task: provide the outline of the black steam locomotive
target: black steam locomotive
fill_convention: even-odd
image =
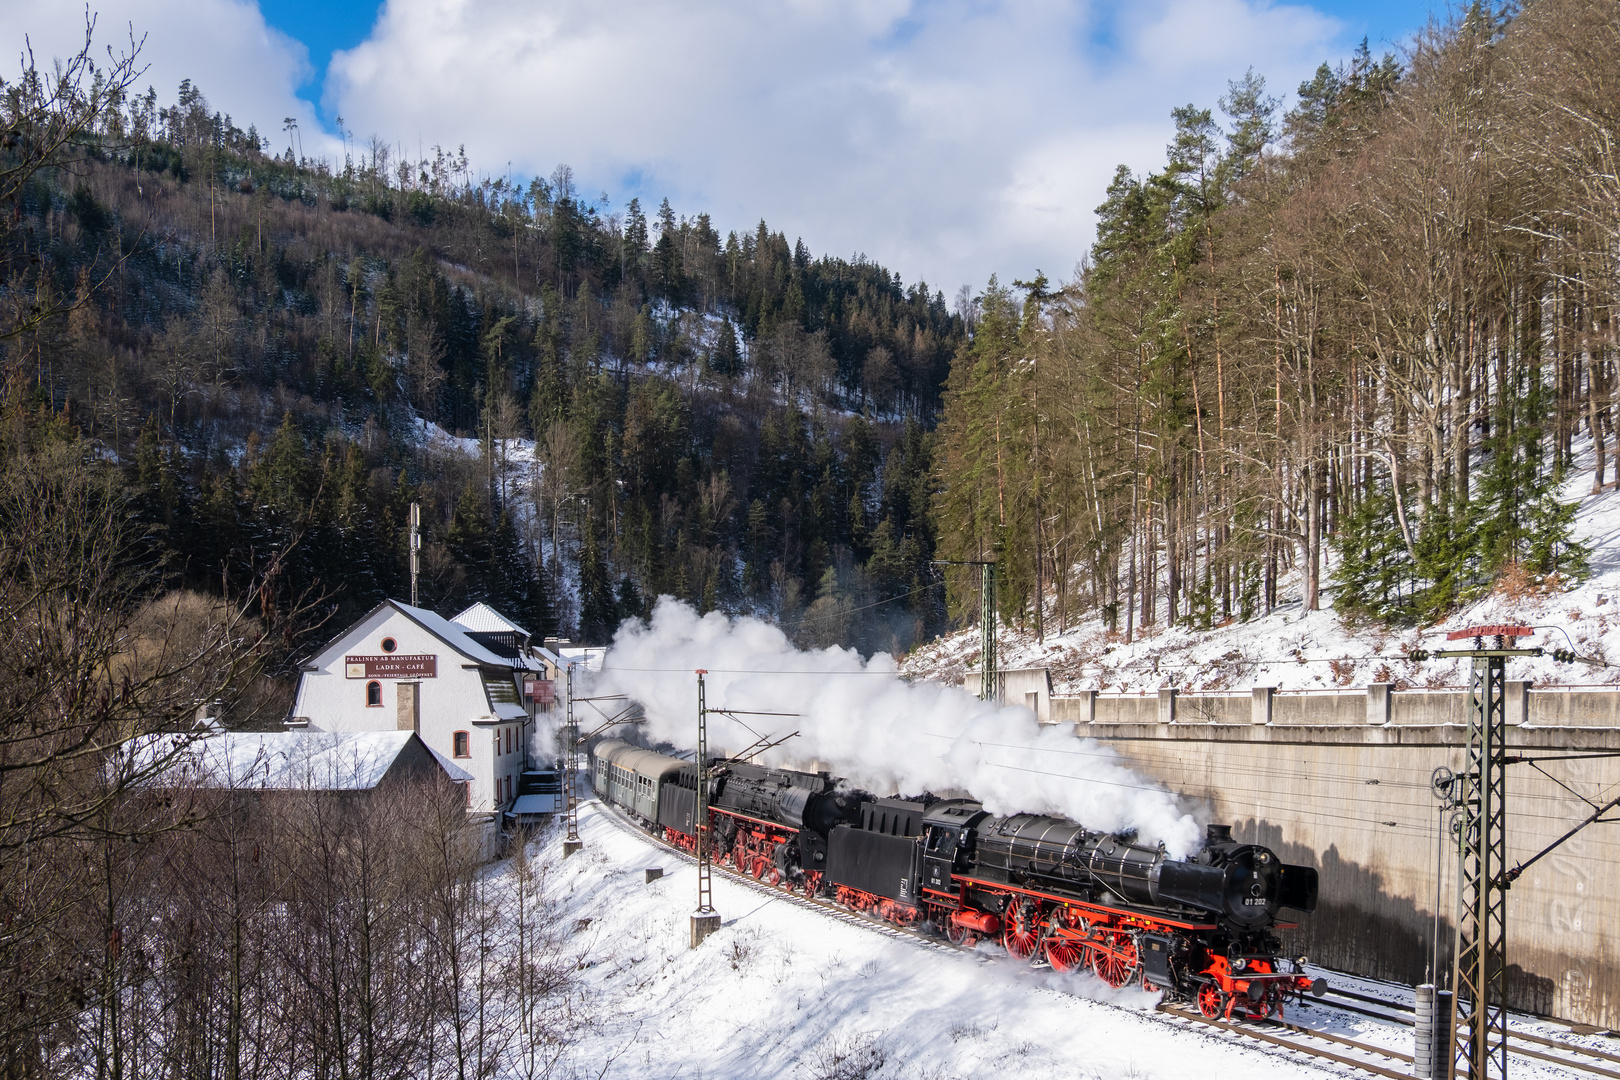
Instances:
[[[1210,825],[1204,849],[1191,860],[1169,860],[1161,847],[1137,845],[1132,836],[1096,832],[1063,818],[1026,814],[996,817],[971,800],[880,798],[840,787],[832,777],[718,759],[710,768],[710,834],[714,859],[742,873],[902,925],[933,929],[959,945],[996,940],[1012,955],[1068,972],[1086,967],[1113,986],[1141,985],[1196,1004],[1205,1016],[1277,1016],[1289,994],[1324,991],[1281,958],[1282,910],[1309,912],[1316,906],[1317,872],[1311,867],[1283,863],[1268,848],[1234,841],[1227,826]],[[697,769],[688,762],[609,739],[592,750],[594,789],[674,846],[696,851]]]

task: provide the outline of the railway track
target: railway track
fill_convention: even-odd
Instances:
[[[1410,1080],[1413,1055],[1310,1027],[1277,1020],[1233,1021],[1207,1018],[1197,1011],[1178,1005],[1160,1004],[1156,1017],[1179,1028],[1194,1024],[1263,1044],[1282,1055],[1295,1053],[1378,1076]],[[728,880],[760,894],[817,912],[821,915],[922,948],[960,955],[964,950],[918,930],[897,927],[876,917],[851,911],[827,899],[814,899],[755,879],[726,865],[710,864]],[[1510,1034],[1510,1054],[1592,1075],[1620,1080],[1620,1055],[1514,1030]],[[1314,1009],[1328,1009],[1369,1017],[1397,1027],[1412,1027],[1414,1006],[1330,986],[1327,997],[1304,1003]],[[617,807],[592,797],[585,802],[608,811],[604,816],[613,826],[642,840],[652,840],[664,851],[689,864],[696,865],[697,857],[652,835],[624,815]],[[1578,1057],[1563,1057],[1541,1050],[1511,1045],[1514,1041],[1562,1051]],[[1612,1069],[1597,1062],[1614,1063]]]
[[[1266,1044],[1385,1077],[1410,1080],[1412,1055],[1295,1024],[1278,1021],[1229,1021],[1206,1018],[1201,1013],[1176,1005],[1160,1004],[1159,1012],[1224,1032],[1243,1036]],[[1406,1063],[1408,1067],[1404,1072],[1391,1067],[1386,1062]],[[1349,1055],[1346,1050],[1354,1051],[1357,1056]]]
[[[1525,1031],[1509,1029],[1509,1054],[1530,1060],[1555,1064],[1590,1075],[1620,1079],[1620,1054]],[[1327,995],[1318,1003],[1308,1003],[1315,1007],[1331,1008],[1377,1019],[1392,1025],[1410,1027],[1414,1024],[1415,1007],[1404,1003],[1358,993],[1342,988],[1330,987]]]

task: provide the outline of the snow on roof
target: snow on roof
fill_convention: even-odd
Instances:
[[[269,790],[370,790],[378,785],[415,734],[409,730],[353,733],[295,732],[229,732],[197,739],[184,747],[168,768],[162,770],[158,782],[194,783],[204,787]],[[136,768],[158,763],[174,749],[173,737],[158,735],[137,740],[131,751]]]
[[[531,793],[518,796],[514,801],[508,813],[514,816],[535,814],[554,813],[560,811],[561,797],[558,793]]]
[[[390,604],[464,656],[478,663],[507,668],[517,666],[512,659],[499,657],[469,637],[467,629],[427,609],[412,606],[396,600],[389,600]]]
[[[517,633],[526,638],[530,636],[528,631],[518,626],[499,612],[483,602],[477,602],[453,617],[452,622],[471,632],[498,633]]]
[[[444,770],[452,782],[459,783],[471,783],[474,778],[471,773],[457,765],[450,759],[430,746],[426,746],[429,752]]]
[[[563,647],[558,650],[560,657],[565,663],[577,665],[583,670],[592,672],[600,671],[606,648],[598,647]]]

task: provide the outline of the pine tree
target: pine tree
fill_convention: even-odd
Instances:
[[[588,520],[584,530],[584,540],[580,555],[580,601],[579,636],[586,642],[596,644],[606,643],[617,629],[619,614],[607,568],[603,560],[594,523]]]
[[[729,318],[723,320],[717,333],[717,342],[710,359],[710,368],[717,374],[727,377],[734,377],[742,374],[742,362],[735,329]]]

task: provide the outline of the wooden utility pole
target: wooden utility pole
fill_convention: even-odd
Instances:
[[[978,566],[981,570],[981,684],[980,697],[984,700],[999,700],[1000,696],[996,627],[997,611],[997,595],[996,564],[994,560],[935,560],[933,565],[955,565]]]

